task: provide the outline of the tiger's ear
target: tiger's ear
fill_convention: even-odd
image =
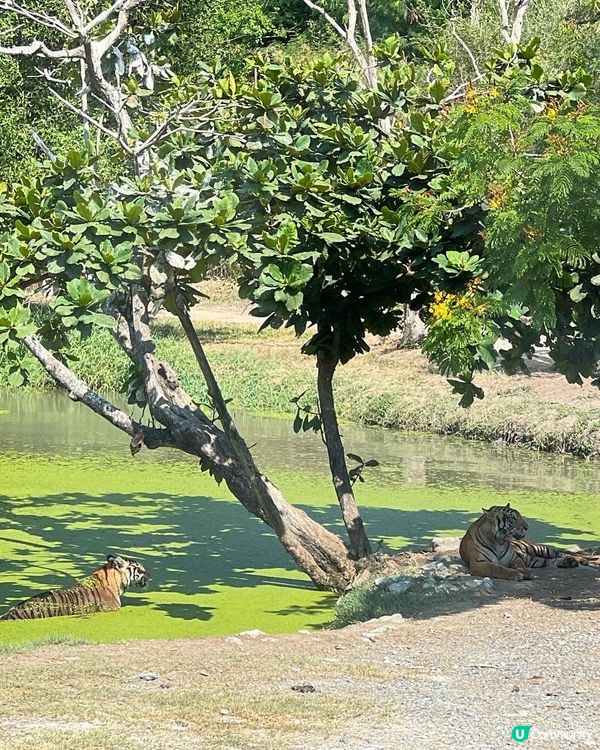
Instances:
[[[510,509],[511,508],[510,503],[511,502],[508,502],[505,507],[506,509]]]
[[[484,513],[486,514],[489,513],[491,509],[486,509],[482,507],[483,514]]]
[[[119,569],[125,566],[125,561],[120,556],[108,555],[107,558],[107,562],[112,565],[112,567]]]

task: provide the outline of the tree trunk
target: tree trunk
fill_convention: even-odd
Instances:
[[[426,335],[426,327],[418,313],[410,308],[408,304],[404,304],[404,316],[401,337],[397,348],[413,348],[417,347]]]
[[[356,559],[367,556],[372,552],[356,502],[346,463],[344,449],[339,430],[333,392],[333,378],[337,364],[337,357],[320,351],[317,360],[318,376],[317,380],[321,422],[327,448],[332,478],[342,515],[349,537],[351,554]]]
[[[209,420],[180,386],[174,373],[168,365],[156,359],[148,321],[147,304],[141,291],[132,296],[132,307],[128,316],[129,338],[120,337],[121,344],[141,367],[144,378],[147,401],[154,419],[166,427],[178,448],[199,458],[201,467],[211,471],[218,480],[223,479],[233,494],[251,514],[261,519],[273,529],[286,550],[319,588],[341,590],[346,588],[355,575],[355,567],[342,540],[309,517],[304,511],[289,504],[278,489],[259,471],[248,448],[228,417],[229,435]],[[203,374],[211,380],[206,364]]]

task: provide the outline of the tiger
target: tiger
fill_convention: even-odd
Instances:
[[[488,509],[482,508],[484,515],[472,524],[461,541],[459,549],[460,557],[468,565],[471,575],[521,581],[533,577],[530,569],[552,565],[563,568],[570,568],[588,564],[598,558],[567,552],[547,545],[534,543],[524,538],[528,529],[528,523],[508,502],[506,506],[493,506]]]
[[[93,573],[69,588],[45,591],[15,605],[1,616],[0,620],[19,620],[71,615],[82,615],[100,611],[105,612],[118,610],[121,606],[121,597],[126,589],[132,585],[142,588],[147,585],[149,578],[148,572],[140,562],[123,556],[109,554],[105,564]]]

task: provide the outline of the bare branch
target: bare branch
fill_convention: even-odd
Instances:
[[[454,24],[451,24],[450,29],[452,34],[459,44],[465,51],[469,58],[475,72],[478,77],[481,77],[481,72],[477,64],[476,58],[471,50],[457,32]]]
[[[515,14],[511,25],[509,17],[509,11],[508,0],[497,0],[499,8],[501,20],[501,32],[504,39],[507,44],[519,44],[522,37],[525,16],[528,9],[529,0],[513,0],[515,10]]]
[[[311,9],[321,14],[328,22],[337,33],[345,40],[347,39],[347,34],[345,29],[322,7],[313,2],[313,0],[303,0],[304,3]]]
[[[486,73],[481,73],[473,79],[462,83],[452,92],[444,98],[441,102],[441,104],[446,104],[451,102],[464,96],[465,94],[465,90],[474,83],[480,80],[485,77]]]
[[[127,13],[132,9],[146,0],[116,0],[111,6],[99,14],[82,29],[83,34],[87,36],[94,29],[108,19],[117,12],[123,12]]]
[[[25,26],[24,22],[12,28],[1,30],[0,31],[0,37],[3,36],[7,36],[15,33]]]
[[[77,38],[78,34],[73,30],[62,23],[57,17],[31,10],[21,5],[13,0],[0,0],[0,11],[12,12],[42,25],[62,33],[62,34],[71,38]]]
[[[32,130],[32,137],[35,143],[51,162],[56,162],[56,156],[47,145],[35,130]]]
[[[83,49],[81,46],[70,49],[54,50],[47,47],[43,41],[35,40],[28,45],[6,47],[0,46],[0,54],[5,54],[13,56],[26,56],[39,55],[51,59],[78,59],[83,58],[84,54]]]
[[[367,0],[358,0],[359,4],[359,10],[363,32],[365,39],[368,53],[370,54],[374,48],[367,7]]]
[[[119,134],[107,128],[100,122],[88,114],[80,108],[74,105],[58,93],[55,89],[48,87],[48,89],[52,95],[56,97],[62,104],[98,129],[117,141],[126,152],[131,155],[133,154],[131,147],[119,137]]]
[[[60,385],[68,391],[71,398],[82,403],[116,427],[131,436],[136,435],[142,426],[120,409],[90,389],[88,385],[74,374],[70,369],[56,358],[41,342],[36,336],[28,336],[23,340],[24,345],[38,361],[49,375]],[[174,446],[175,444],[168,430],[159,430],[144,426],[144,443],[149,447],[155,448],[166,446]]]
[[[504,39],[508,45],[512,42],[511,35],[508,12],[508,0],[497,0],[500,12],[501,20],[501,31]]]
[[[522,36],[525,17],[529,4],[529,0],[515,0],[516,13],[514,18],[511,36],[511,41],[515,44],[519,44],[521,40]]]
[[[75,6],[72,0],[64,0],[64,3],[70,16],[73,23],[79,32],[80,32],[83,25],[83,20],[82,16],[78,10]]]

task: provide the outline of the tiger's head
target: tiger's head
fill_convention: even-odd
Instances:
[[[521,539],[525,537],[528,529],[528,524],[518,511],[510,506],[510,502],[505,506],[493,506],[488,509],[482,508],[486,518],[491,522],[493,535],[499,543],[503,543],[510,539]]]
[[[112,571],[120,580],[120,588],[123,590],[130,586],[135,586],[141,588],[145,587],[148,583],[149,575],[144,566],[136,560],[119,555],[110,555],[109,553],[105,567],[107,572]]]

